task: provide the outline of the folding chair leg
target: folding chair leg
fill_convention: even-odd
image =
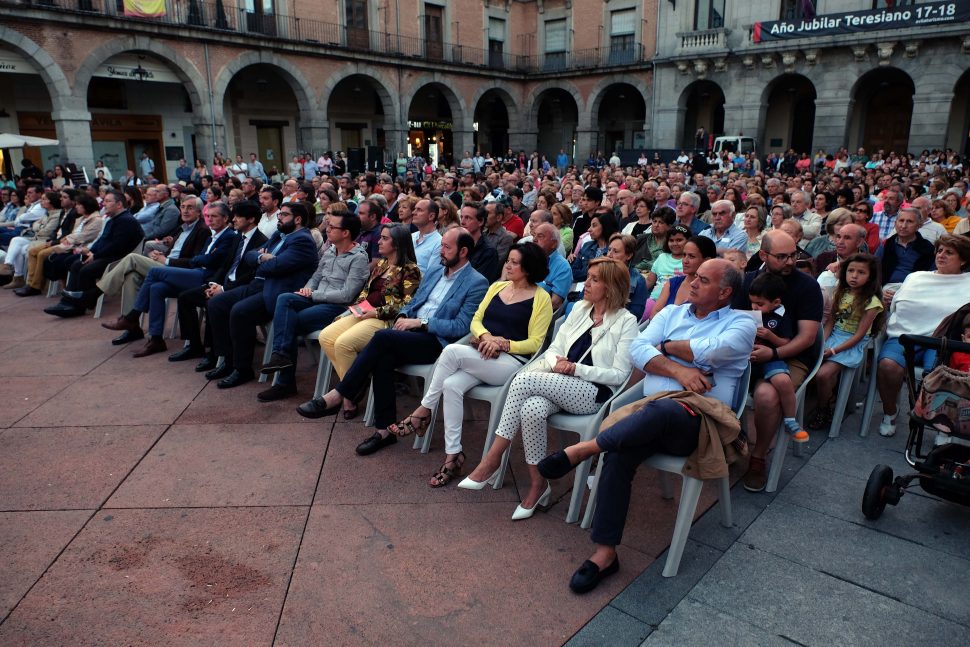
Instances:
[[[265,344],[262,363],[265,365],[270,361],[272,354],[272,347],[273,327],[271,322],[265,329]],[[270,377],[266,374],[260,373],[258,380],[259,383],[265,383]],[[274,372],[274,384],[276,376]]]
[[[663,577],[673,577],[677,575],[680,562],[696,509],[703,483],[702,481],[688,477],[684,477],[682,486],[681,497],[674,530],[666,562],[662,573]]]
[[[510,444],[503,454],[499,469],[499,472],[493,485],[493,489],[497,490],[502,488],[504,483],[504,479],[508,466],[512,445]]]
[[[375,418],[373,390],[372,384],[368,388],[368,393],[364,416],[364,425],[372,427],[375,425]]]
[[[776,491],[780,476],[786,456],[789,442],[789,434],[784,430],[781,424],[776,433],[776,440],[772,455],[765,491],[770,493]]]
[[[587,504],[581,524],[581,528],[586,529],[590,528],[596,507],[596,499],[598,491],[600,473],[603,467],[605,454],[600,454],[595,473],[589,488],[590,492]]]
[[[829,438],[838,438],[840,430],[851,394],[855,383],[856,369],[843,369],[841,373],[835,406],[834,406],[832,422],[828,434]]]
[[[673,489],[671,481],[671,477],[669,473],[664,471],[659,471],[658,474],[660,482],[662,499],[669,500],[673,499]]]
[[[330,385],[332,369],[332,365],[328,356],[321,349],[313,398],[317,400],[330,390]]]
[[[592,458],[587,458],[575,468],[575,474],[569,508],[566,515],[566,523],[576,523],[579,519],[583,498],[585,494],[587,480],[591,468]]]
[[[102,293],[98,298],[96,304],[95,310],[93,318],[97,319],[101,318],[103,305],[104,301],[104,294]]]

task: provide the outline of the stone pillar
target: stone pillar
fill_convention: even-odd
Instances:
[[[848,131],[848,120],[854,102],[848,97],[848,93],[841,95],[837,93],[824,98],[817,98],[815,102],[815,119],[812,150],[822,149],[828,151],[836,151],[847,144],[850,150],[854,150],[854,145]]]
[[[537,132],[525,130],[514,130],[510,129],[508,132],[509,140],[509,148],[516,152],[523,150],[530,152],[537,149],[538,143],[538,137]],[[506,151],[501,151],[501,155],[504,155]]]
[[[596,144],[598,137],[598,131],[593,129],[584,128],[584,129],[577,129],[576,133],[575,156],[577,161],[577,166],[584,164],[589,155],[596,152]]]
[[[457,166],[460,162],[466,150],[473,154],[475,149],[474,146],[474,132],[471,128],[467,130],[452,130],[453,163]]]
[[[93,177],[94,159],[91,132],[91,114],[85,107],[69,105],[69,106],[53,111],[51,116],[55,127],[56,136],[59,141],[59,153],[63,162],[74,162],[79,168],[86,167],[89,177]],[[71,104],[80,103],[72,101]]]
[[[226,150],[226,144],[225,140],[226,136],[225,125],[217,122],[215,125],[215,133],[213,133],[213,123],[204,121],[197,121],[193,123],[195,140],[195,148],[197,156],[210,164],[215,150]]]
[[[951,106],[954,96],[953,92],[937,92],[930,94],[916,94],[913,98],[913,107],[908,146],[910,152],[918,152],[924,149],[944,149]]]
[[[385,152],[387,157],[391,160],[395,160],[399,152],[407,153],[407,137],[408,131],[395,125],[385,126],[384,132],[385,136]]]
[[[676,104],[672,106],[659,107],[654,114],[654,126],[652,132],[652,137],[648,137],[648,147],[659,149],[681,149],[681,135],[683,131],[686,110],[679,108]]]
[[[329,122],[323,119],[300,120],[298,132],[298,147],[302,150],[311,152],[314,156],[318,156],[328,149],[330,142],[330,133]]]
[[[757,137],[762,124],[761,119],[765,111],[766,105],[759,103],[725,104],[724,108],[725,116],[724,135],[737,135],[742,134],[746,136]]]

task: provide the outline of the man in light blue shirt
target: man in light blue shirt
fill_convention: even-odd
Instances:
[[[735,205],[730,200],[718,200],[712,204],[712,226],[702,231],[699,235],[709,238],[714,241],[718,250],[729,249],[734,249],[745,251],[747,246],[747,234],[734,224],[735,212]]]
[[[536,227],[533,233],[533,242],[539,246],[548,257],[548,266],[549,272],[545,280],[537,284],[550,294],[554,311],[559,308],[567,297],[572,281],[572,271],[568,262],[558,251],[560,244],[559,230],[551,223],[542,223]]]
[[[437,203],[423,198],[414,206],[411,224],[418,229],[412,234],[417,264],[424,276],[433,262],[437,262],[441,246],[441,234],[437,231],[438,209]]]
[[[736,267],[724,259],[713,259],[703,262],[691,284],[687,303],[663,309],[631,346],[632,361],[646,373],[642,384],[645,395],[664,391],[687,391],[718,400],[731,408],[737,382],[747,368],[757,329],[753,319],[730,308],[732,295],[741,289],[743,277]],[[602,432],[593,440],[575,444],[540,461],[537,469],[548,478],[561,478],[588,457],[607,451],[600,477],[591,537],[596,546],[595,552],[573,575],[570,586],[575,593],[586,593],[619,568],[615,547],[620,543],[629,504],[632,480],[640,463],[657,452],[687,457],[697,449],[702,415],[679,400],[665,397],[650,402]]]

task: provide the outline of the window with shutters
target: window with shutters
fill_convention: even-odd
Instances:
[[[489,66],[493,68],[504,68],[504,46],[506,39],[506,20],[499,18],[490,17],[488,23],[488,46]]]
[[[610,12],[610,43],[609,60],[611,64],[621,64],[635,61],[635,53],[636,10],[632,8]]]
[[[565,69],[567,62],[567,19],[557,19],[555,20],[547,20],[544,25],[545,30],[543,66],[544,70],[548,71]]]
[[[347,39],[347,45],[352,48],[367,49],[369,45],[367,0],[346,0],[345,3]]]
[[[439,60],[443,59],[443,22],[444,8],[438,5],[430,4],[425,3],[424,9],[425,54],[428,59]]]

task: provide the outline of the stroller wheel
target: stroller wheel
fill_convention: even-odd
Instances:
[[[893,478],[893,470],[888,466],[880,464],[875,467],[871,473],[864,492],[862,503],[862,512],[868,520],[875,520],[879,518],[885,509],[888,499],[888,491],[891,486]]]

